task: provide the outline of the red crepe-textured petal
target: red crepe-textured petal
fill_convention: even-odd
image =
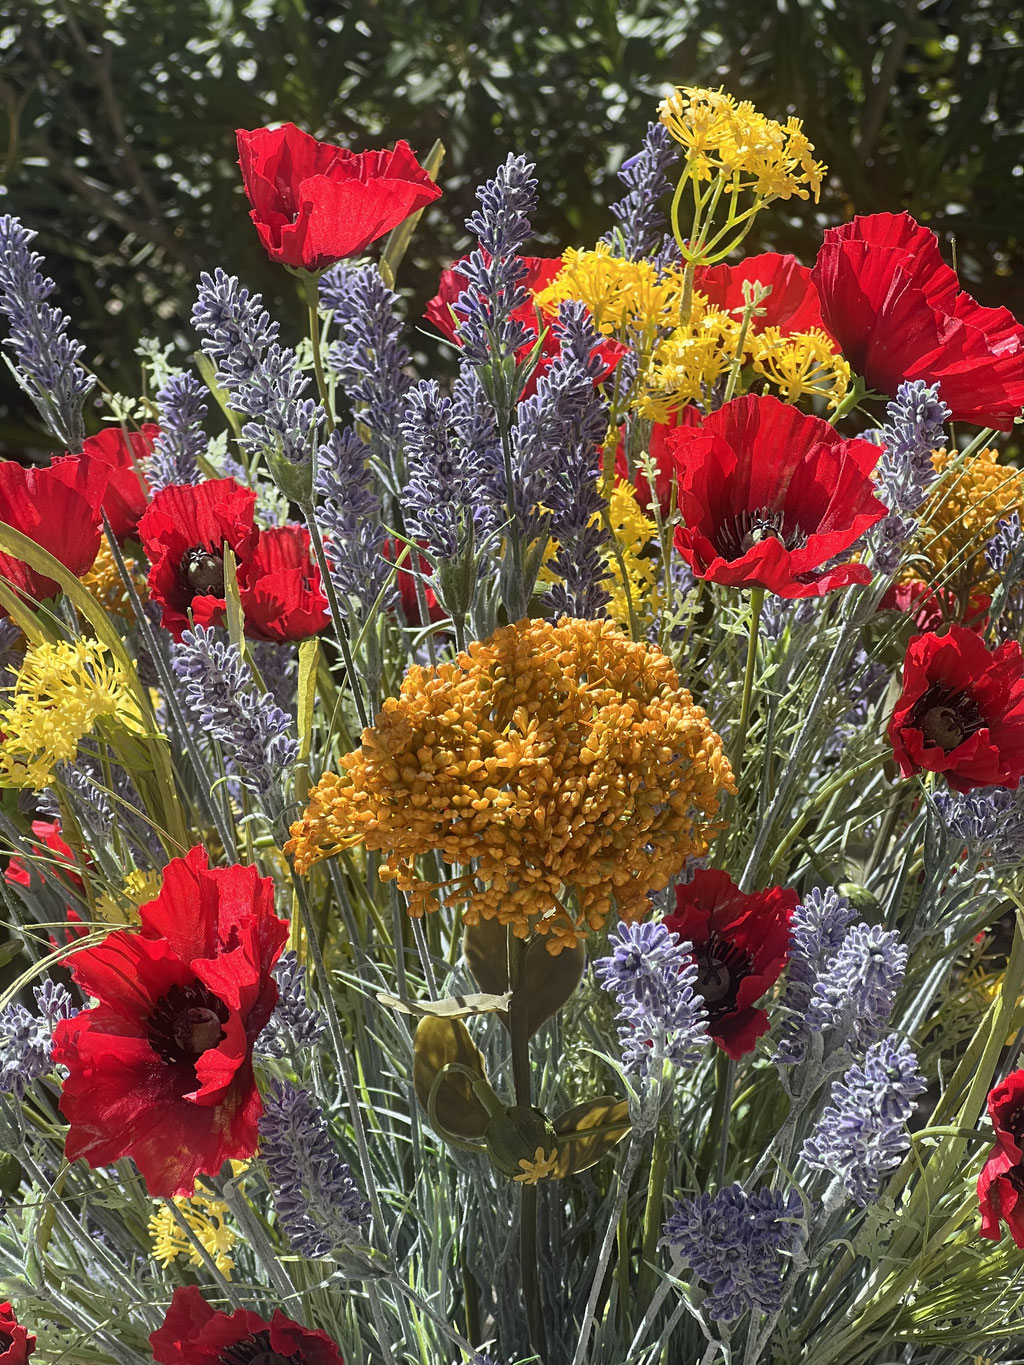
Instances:
[[[904,778],[918,771],[942,772],[953,789],[965,792],[975,787],[993,785],[1016,788],[1024,774],[1024,657],[1017,642],[1007,642],[991,652],[977,633],[968,628],[953,625],[943,634],[928,633],[911,639],[904,661],[903,688],[887,730],[894,754]],[[931,694],[935,707],[959,706],[961,697],[970,717],[976,714],[982,726],[948,750],[920,728],[926,722],[919,713]]]
[[[55,856],[51,870],[79,889],[83,886],[82,878],[74,869],[74,854],[63,838],[60,821],[48,821],[34,820],[31,825],[34,841],[32,847],[34,852],[41,855],[47,850]],[[31,887],[34,875],[37,879],[39,875],[21,858],[12,856],[3,875],[8,883]]]
[[[956,273],[942,260],[936,236],[906,214],[882,214],[854,218],[851,223],[827,231],[811,277],[819,293],[826,326],[838,340],[851,366],[873,387],[892,396],[902,380],[916,379],[939,384],[941,397],[951,409],[952,418],[1008,431],[1024,405],[1024,329],[1005,308],[985,308],[960,289]]]
[[[997,1146],[1007,1153],[1018,1163],[1024,1162],[1024,1069],[1017,1069],[990,1091],[987,1103],[988,1111],[996,1133]]]
[[[148,485],[142,472],[145,459],[150,455],[160,428],[151,423],[142,425],[141,431],[129,433],[127,440],[121,427],[107,427],[100,433],[85,440],[80,457],[84,461],[94,461],[106,467],[109,481],[102,503],[102,509],[110,523],[112,531],[119,541],[135,534],[139,519],[147,507],[149,499]]]
[[[367,245],[440,196],[441,191],[418,163],[408,144],[400,140],[394,149],[359,153],[319,142],[289,123],[275,130],[236,131],[244,188],[252,206],[251,216],[267,253],[275,262],[317,272],[342,259],[361,253]]]
[[[758,333],[769,327],[777,327],[784,335],[816,328],[826,330],[816,289],[811,279],[811,271],[792,255],[769,252],[749,257],[735,265],[722,264],[697,268],[693,287],[705,296],[713,306],[740,316],[744,308],[743,283],[756,281],[771,288],[771,293],[761,304],[765,314],[751,318],[751,331]]]
[[[108,485],[109,471],[105,465],[76,456],[62,459],[47,468],[26,468],[13,461],[0,461],[0,523],[7,524],[36,542],[77,577],[87,572],[95,560],[101,537],[100,506]],[[8,554],[0,554],[0,576],[36,602],[55,596],[59,584]],[[7,613],[0,607],[0,618]]]
[[[323,1331],[300,1326],[275,1309],[270,1321],[249,1310],[237,1309],[231,1315],[211,1309],[195,1285],[176,1288],[162,1326],[149,1338],[155,1365],[220,1365],[223,1354],[268,1332],[270,1351],[294,1361],[296,1365],[345,1365],[336,1345]]]
[[[663,919],[666,928],[693,944],[694,956],[699,965],[712,960],[724,965],[729,978],[729,991],[717,1001],[708,1000],[710,1035],[731,1058],[738,1059],[753,1050],[756,1040],[769,1028],[767,1013],[755,1004],[780,977],[789,955],[789,923],[799,898],[797,892],[776,887],[750,894],[743,893],[723,870],[698,870],[691,882],[676,888],[676,911]]]
[[[252,638],[279,642],[303,640],[321,632],[329,623],[328,604],[322,589],[320,573],[311,556],[309,534],[305,527],[285,525],[262,530],[252,555],[239,574],[240,597],[245,619],[245,633]]]
[[[747,395],[725,405],[696,426],[680,426],[668,434],[666,442],[677,469],[678,501],[685,523],[676,531],[676,545],[695,575],[729,586],[761,586],[785,598],[819,595],[850,583],[871,581],[866,565],[849,563],[826,568],[826,563],[843,555],[887,510],[875,495],[870,475],[879,451],[868,442],[843,440],[830,425],[770,396]],[[761,514],[768,514],[777,526],[777,534],[767,534],[740,553],[742,527]]]
[[[28,1332],[18,1321],[11,1304],[6,1302],[0,1304],[0,1365],[25,1365],[35,1348],[37,1338]]]
[[[254,521],[255,493],[228,478],[191,485],[171,485],[159,491],[138,523],[138,534],[151,565],[148,581],[151,595],[163,608],[162,624],[178,639],[189,626],[188,610],[200,625],[215,625],[222,619],[226,604],[222,595],[194,594],[184,576],[183,563],[190,552],[203,549],[221,555],[227,545],[236,557],[240,578],[256,546],[258,533]]]
[[[993,1148],[979,1176],[977,1189],[981,1219],[980,1235],[992,1240],[1000,1240],[1002,1235],[1002,1222],[1006,1223],[1017,1247],[1024,1248],[1024,1169],[1009,1153],[997,1147]]]

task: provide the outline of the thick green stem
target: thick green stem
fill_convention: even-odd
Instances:
[[[640,1306],[646,1305],[653,1295],[656,1284],[656,1273],[653,1265],[661,1232],[665,1181],[667,1172],[670,1135],[669,1125],[662,1119],[656,1132],[644,1216],[643,1238],[637,1297]]]
[[[517,1106],[529,1107],[531,1103],[527,1001],[528,984],[525,971],[526,942],[514,936],[510,927],[508,933],[508,972],[511,995],[508,1015],[515,1100]],[[547,1344],[538,1274],[537,1235],[538,1192],[536,1186],[523,1183],[520,1187],[520,1275],[531,1345],[542,1362],[546,1358]]]

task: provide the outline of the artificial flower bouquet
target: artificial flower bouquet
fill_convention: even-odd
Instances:
[[[307,306],[309,336],[286,336],[240,280],[220,270],[200,278],[188,364],[144,341],[142,397],[97,391],[22,223],[0,216],[0,299],[10,363],[55,443],[49,464],[0,463],[0,828],[7,984],[0,1016],[0,1361],[122,1365],[930,1365],[1021,1360],[1024,1247],[1024,794],[1024,477],[1012,462],[1012,426],[1024,406],[1024,327],[963,293],[932,232],[898,212],[827,228],[815,266],[741,249],[763,209],[816,197],[824,170],[796,118],[781,126],[720,91],[679,88],[662,103],[600,242],[550,259],[525,256],[539,187],[526,157],[512,154],[479,193],[468,252],[440,279],[427,324],[450,344],[452,382],[417,377],[403,340],[395,278],[418,217],[437,197],[442,150],[350,153],[288,126],[237,134],[254,227]]]

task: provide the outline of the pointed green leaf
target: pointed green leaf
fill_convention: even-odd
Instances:
[[[555,1131],[560,1136],[558,1159],[554,1174],[557,1179],[583,1171],[592,1166],[624,1137],[629,1133],[631,1127],[628,1102],[611,1097],[601,1097],[576,1106],[557,1117],[554,1122]]]

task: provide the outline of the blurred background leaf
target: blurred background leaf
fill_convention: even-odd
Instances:
[[[861,212],[907,209],[936,230],[975,296],[1024,316],[1024,94],[1024,27],[1016,0],[558,0],[237,0],[10,0],[0,27],[0,207],[34,227],[87,360],[115,390],[138,390],[137,336],[150,336],[187,354],[196,345],[188,321],[198,271],[221,264],[264,293],[271,311],[298,335],[303,315],[293,279],[267,262],[249,225],[235,158],[234,129],[290,119],[317,136],[361,150],[407,138],[422,156],[437,137],[449,148],[441,177],[446,195],[427,212],[402,272],[411,318],[417,319],[441,269],[467,245],[463,222],[473,206],[473,190],[510,150],[527,152],[538,163],[543,197],[535,220],[538,255],[593,242],[610,224],[606,205],[620,195],[614,170],[638,144],[664,86],[676,83],[722,84],[777,119],[796,113],[831,170],[819,207],[793,201],[761,216],[749,250],[778,246],[812,262],[823,226]],[[5,372],[0,378],[0,454],[47,448],[30,410]],[[425,334],[420,343],[434,364],[444,360]]]

